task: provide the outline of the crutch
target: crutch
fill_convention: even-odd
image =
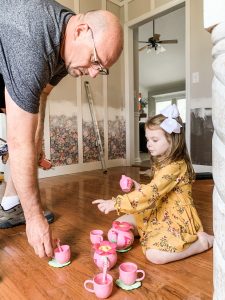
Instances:
[[[102,145],[102,143],[99,130],[97,121],[94,109],[94,105],[92,96],[89,82],[85,80],[84,84],[86,92],[90,110],[92,120],[96,139],[96,146],[98,149],[99,158],[101,162],[102,169],[104,174],[107,173],[107,170],[105,162],[104,153]]]

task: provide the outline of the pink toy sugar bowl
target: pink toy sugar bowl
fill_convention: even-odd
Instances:
[[[129,248],[132,244],[134,240],[134,235],[131,229],[133,229],[133,225],[127,222],[124,222],[114,221],[111,228],[108,233],[108,240],[113,243],[115,243],[117,251],[118,250],[123,250]]]
[[[116,264],[117,260],[116,246],[115,244],[108,241],[103,241],[99,243],[92,246],[95,250],[94,255],[94,260],[95,264],[99,267],[100,270],[103,270],[105,263],[107,264],[107,270],[109,270]]]
[[[131,178],[124,175],[122,175],[120,181],[120,186],[123,192],[130,192],[131,189],[134,183],[132,179]]]

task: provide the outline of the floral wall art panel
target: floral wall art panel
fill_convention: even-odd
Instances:
[[[50,151],[51,159],[53,166],[59,166],[77,164],[78,162],[78,141],[77,118],[76,93],[75,86],[76,88],[75,80],[67,75],[66,79],[63,79],[63,89],[60,89],[61,82],[55,89],[50,101],[50,113],[49,117],[50,137]]]
[[[121,65],[123,61],[123,57],[119,57],[121,58],[110,68],[110,73],[108,81],[108,141],[108,160],[121,159],[126,159],[126,132],[125,111],[124,94],[123,90],[124,80],[121,74]]]

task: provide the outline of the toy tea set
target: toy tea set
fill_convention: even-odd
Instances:
[[[133,227],[130,223],[126,222],[122,222],[114,221],[111,229],[109,230],[107,235],[109,240],[108,241],[103,239],[103,234],[104,234],[102,230],[92,230],[90,233],[90,239],[93,246],[94,252],[93,260],[96,265],[102,272],[94,276],[92,280],[86,280],[84,283],[84,288],[88,291],[95,294],[98,298],[104,299],[107,298],[111,295],[113,287],[113,279],[111,275],[107,273],[110,270],[116,265],[117,259],[117,252],[129,251],[134,240],[134,236],[132,231]],[[115,282],[117,286],[125,290],[132,290],[137,288],[141,286],[141,282],[145,276],[145,272],[138,269],[137,265],[131,262],[125,262],[119,265],[119,278]],[[141,277],[137,277],[140,272],[142,275]],[[92,285],[92,287],[88,287],[88,285]]]
[[[104,240],[103,236],[104,234],[102,230],[92,230],[90,233],[90,239],[94,249],[94,254],[93,258],[96,265],[102,272],[94,276],[92,280],[86,280],[84,283],[84,288],[88,291],[95,294],[99,298],[103,299],[107,298],[111,295],[113,287],[113,279],[111,275],[107,273],[107,272],[114,267],[117,261],[117,252],[126,252],[131,250],[134,239],[134,235],[132,231],[133,227],[130,223],[114,221],[110,230],[107,233],[108,241]],[[139,270],[137,264],[130,262],[124,262],[118,267],[119,277],[115,282],[117,286],[125,290],[132,290],[141,286],[141,282],[145,277],[145,273],[143,270]],[[122,175],[120,182],[121,189],[125,192],[129,192],[133,185],[133,180],[125,175]],[[92,288],[87,286],[92,284]],[[140,277],[137,275],[139,274],[143,275]]]
[[[101,230],[92,230],[90,233],[90,239],[94,249],[94,254],[93,258],[96,265],[102,272],[94,276],[92,280],[86,280],[84,283],[84,288],[88,291],[95,294],[99,299],[106,299],[111,295],[113,288],[113,277],[107,272],[114,267],[117,261],[117,252],[126,252],[131,250],[134,239],[134,235],[132,231],[133,227],[130,223],[114,221],[110,230],[107,233],[108,241],[104,240],[104,232]],[[131,262],[124,262],[119,265],[119,277],[115,282],[117,286],[125,290],[132,290],[141,286],[141,282],[145,277],[145,273],[143,270],[139,270],[136,264]],[[60,245],[60,239],[56,240],[57,248],[54,249],[54,258],[48,262],[51,267],[61,268],[70,264],[71,252],[69,245]],[[125,175],[122,175],[120,182],[121,189],[125,192],[129,192],[133,185],[133,180]],[[142,276],[138,278],[138,274],[142,274]],[[87,286],[92,284],[92,288]]]

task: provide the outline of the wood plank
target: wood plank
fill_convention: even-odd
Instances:
[[[31,247],[27,244],[24,225],[10,229],[0,230],[0,299],[7,300],[37,300],[96,299],[95,295],[88,293],[83,287],[84,281],[92,277],[99,272],[93,261],[93,252],[89,238],[89,232],[93,229],[102,229],[106,235],[111,226],[112,222],[117,216],[114,212],[108,215],[103,215],[91,204],[92,200],[99,198],[108,199],[120,193],[119,181],[121,174],[125,174],[142,183],[147,183],[149,178],[139,175],[139,167],[120,167],[108,169],[108,174],[103,174],[100,170],[39,180],[43,204],[53,211],[56,216],[56,220],[51,226],[54,237],[59,237],[62,243],[67,243],[71,246],[72,254],[72,264],[62,269],[56,269],[49,266],[46,259],[40,259],[36,257]],[[118,265],[124,261],[131,261],[137,263],[139,267],[145,270],[146,277],[141,288],[128,292],[114,286],[110,299],[124,299],[129,300],[133,299],[170,300],[207,300],[212,299],[212,250],[183,260],[164,265],[154,265],[146,260],[141,250],[138,239],[135,240],[132,250],[127,253],[118,253],[118,261],[116,265],[110,272],[115,281],[118,277]],[[212,198],[213,180],[201,180],[194,183],[193,192],[196,206],[206,231],[212,234]],[[0,196],[3,196],[4,183],[0,187]]]

